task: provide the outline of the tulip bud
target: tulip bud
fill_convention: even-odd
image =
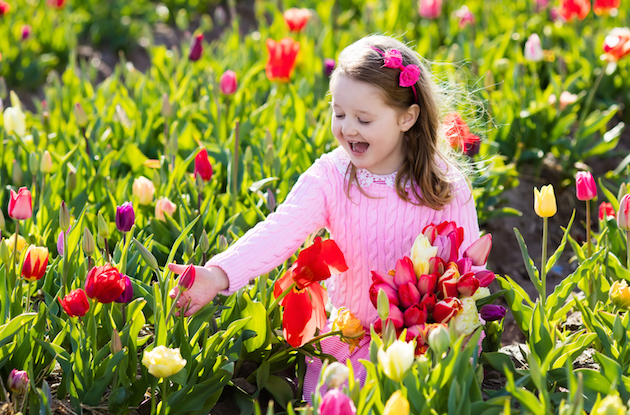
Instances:
[[[409,403],[400,390],[396,390],[391,396],[386,403],[383,411],[383,415],[409,415],[410,411],[410,407]]]
[[[40,171],[44,174],[48,174],[51,172],[52,168],[52,161],[51,156],[48,150],[45,150],[42,156],[40,164]]]
[[[137,239],[133,238],[134,244],[140,253],[146,263],[153,269],[157,271],[159,270],[158,264],[156,259],[154,255],[141,243]]]
[[[630,288],[625,280],[615,281],[612,285],[609,291],[609,296],[612,303],[619,308],[626,309],[630,308]]]
[[[202,232],[199,242],[199,246],[202,252],[203,253],[209,252],[208,251],[210,247],[209,244],[209,240],[206,232],[205,229]]]
[[[100,249],[104,249],[105,247],[105,239],[99,234],[97,234],[96,241],[99,248]]]
[[[121,232],[129,232],[131,229],[135,221],[135,213],[132,205],[130,202],[126,202],[119,206],[117,208],[115,220],[117,229]]]
[[[59,224],[60,228],[64,231],[68,231],[70,227],[70,219],[69,212],[67,206],[63,200],[60,205],[59,214]]]
[[[591,173],[586,171],[578,171],[576,177],[576,191],[578,200],[585,201],[593,199],[597,197],[597,190],[595,182],[593,177]]]
[[[189,60],[195,62],[193,61],[198,61],[201,57],[203,50],[203,46],[202,41],[203,43],[204,36],[201,32],[200,34],[198,34],[193,38],[190,50],[189,56]]]
[[[231,70],[228,70],[222,74],[220,78],[219,86],[222,93],[226,95],[230,95],[236,92],[238,86],[237,81],[237,77],[235,72]]]
[[[541,41],[538,35],[534,33],[530,36],[526,42],[525,47],[524,55],[526,60],[533,62],[537,62],[542,61],[544,57],[544,53],[541,45]]]
[[[439,357],[447,350],[450,345],[450,336],[448,330],[445,326],[440,324],[435,327],[429,332],[428,337],[428,341],[429,347],[433,350],[435,354]]]
[[[2,231],[5,227],[6,223],[5,222],[5,218],[3,213],[1,209],[0,210],[0,231]]]
[[[276,202],[275,197],[273,191],[269,188],[268,187],[266,194],[266,201],[269,211],[272,212],[274,211],[276,206]]]
[[[388,318],[389,314],[390,307],[388,297],[385,291],[381,289],[378,293],[377,298],[377,303],[378,307],[377,308],[380,319],[384,321]]]
[[[495,321],[500,320],[506,315],[507,309],[500,305],[486,304],[480,308],[479,313],[481,317],[486,321]]]
[[[105,220],[100,211],[99,211],[97,215],[97,223],[98,235],[103,238],[105,239],[109,238],[111,234],[109,230],[109,226],[107,222]]]
[[[336,64],[335,60],[330,58],[326,58],[325,60],[324,58],[324,73],[327,78],[331,75],[335,68]]]
[[[630,194],[625,194],[621,200],[619,207],[619,210],[617,214],[617,223],[620,230],[626,231],[630,231],[630,219],[629,221],[630,213]]]
[[[163,197],[156,202],[155,211],[155,218],[162,221],[166,221],[165,214],[167,214],[172,217],[177,208],[177,206],[167,198]]]
[[[19,163],[17,159],[14,159],[12,165],[12,181],[15,186],[19,186],[24,183],[23,182],[23,173]]]
[[[200,176],[204,181],[208,181],[212,178],[213,170],[208,157],[207,150],[203,149],[198,152],[195,158],[194,173],[195,177]]]
[[[10,262],[10,258],[11,254],[5,239],[0,240],[0,258],[4,264],[8,266]]]
[[[69,168],[67,173],[66,180],[66,186],[67,190],[71,193],[75,190],[76,186],[76,169],[72,168]]]
[[[29,155],[29,168],[31,172],[31,174],[35,175],[38,173],[39,169],[39,161],[36,152],[31,152]]]
[[[414,359],[415,348],[412,342],[408,343],[400,340],[395,340],[386,350],[380,349],[378,352],[378,362],[382,368],[386,376],[396,382],[400,382],[406,373],[412,366]]]
[[[332,388],[327,391],[322,398],[318,410],[318,414],[335,415],[343,415],[356,414],[356,408],[352,399],[337,388]]]
[[[339,362],[333,362],[326,367],[323,374],[324,384],[327,389],[337,388],[341,386],[348,378],[349,374],[349,368],[345,365]]]
[[[599,220],[607,220],[610,218],[615,218],[616,214],[614,208],[611,203],[607,202],[602,202],[599,207]]]
[[[161,114],[164,118],[168,118],[172,116],[173,110],[172,106],[170,103],[168,94],[164,93],[162,97],[162,105]]]
[[[9,216],[13,219],[20,220],[24,220],[30,218],[32,215],[32,197],[30,191],[26,187],[22,187],[18,189],[18,194],[11,188],[10,194],[10,198],[9,202],[8,211]]]
[[[88,121],[87,116],[85,112],[80,103],[77,102],[74,107],[74,113],[76,122],[78,126],[83,128],[87,125]]]
[[[28,25],[23,25],[21,31],[21,39],[24,40],[28,39],[31,33],[31,27]]]
[[[23,393],[27,392],[29,380],[27,372],[22,370],[12,369],[9,375],[7,383],[8,388],[13,392],[18,393]]]
[[[110,346],[110,348],[112,355],[115,354],[120,351],[123,350],[121,338],[118,331],[114,328],[112,334],[112,338]]]
[[[534,208],[537,215],[544,218],[546,217],[550,217],[556,214],[557,210],[556,199],[555,200],[554,190],[552,185],[548,185],[542,187],[540,191],[536,188],[534,188]]]
[[[93,256],[96,249],[94,238],[92,234],[86,226],[84,229],[82,243],[82,247],[85,254],[85,255],[89,256]]]
[[[224,235],[220,235],[218,239],[219,247],[219,251],[221,252],[225,251],[228,247],[229,245],[227,240],[225,236]]]
[[[132,187],[132,194],[138,199],[138,203],[142,205],[152,204],[155,192],[155,188],[152,181],[142,175],[141,177],[134,179]]]
[[[195,279],[196,275],[196,271],[194,265],[190,264],[186,268],[179,278],[178,282],[178,286],[180,291],[184,291],[188,290],[193,286]]]

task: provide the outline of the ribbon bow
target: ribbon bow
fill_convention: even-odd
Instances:
[[[417,95],[415,87],[415,83],[418,81],[420,73],[420,68],[414,64],[410,64],[406,66],[403,63],[402,55],[400,51],[396,49],[390,49],[384,53],[378,48],[371,46],[371,48],[383,56],[384,60],[384,67],[395,69],[400,69],[401,71],[399,78],[399,85],[402,87],[411,87],[417,103]]]

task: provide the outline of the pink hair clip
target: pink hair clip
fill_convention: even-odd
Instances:
[[[396,69],[400,69],[401,71],[399,78],[399,85],[402,87],[411,87],[414,95],[416,103],[418,98],[415,85],[419,78],[420,73],[420,69],[417,65],[413,64],[405,66],[403,63],[402,55],[400,51],[396,49],[391,49],[384,53],[379,49],[373,46],[369,46],[374,50],[378,52],[384,59],[384,67]]]

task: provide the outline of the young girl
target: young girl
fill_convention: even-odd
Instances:
[[[195,313],[219,293],[230,294],[245,286],[249,280],[272,270],[292,255],[310,234],[324,226],[342,251],[349,269],[327,280],[326,285],[333,307],[332,322],[338,308],[347,307],[368,328],[379,317],[369,298],[372,270],[387,271],[395,268],[397,260],[409,255],[414,241],[427,224],[453,220],[464,229],[465,239],[460,249],[461,254],[479,235],[477,216],[473,198],[467,181],[441,149],[445,147],[444,134],[440,119],[440,95],[428,72],[415,53],[399,41],[386,36],[368,36],[343,49],[330,82],[333,115],[332,131],[340,146],[318,159],[299,179],[278,210],[249,231],[226,251],[210,259],[204,267],[197,267],[195,284],[179,298],[178,307],[188,305],[185,316]],[[356,377],[365,380],[365,371],[358,359],[369,359],[369,334],[353,353],[336,336],[322,340],[322,352],[334,355],[341,363],[351,358]],[[309,360],[304,386],[304,396],[310,402],[322,362]],[[169,269],[178,274],[185,270],[183,265],[169,264]],[[176,287],[170,295],[174,298],[177,292]]]

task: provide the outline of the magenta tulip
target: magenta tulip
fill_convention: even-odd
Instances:
[[[118,298],[114,300],[116,303],[127,304],[133,299],[133,295],[134,293],[132,284],[130,279],[127,275],[121,274],[121,278],[123,279],[125,288],[122,293]]]
[[[482,237],[469,246],[464,253],[464,258],[472,258],[472,265],[476,266],[480,266],[484,265],[487,261],[492,245],[492,238],[491,234],[487,234]]]
[[[200,33],[194,37],[191,46],[189,56],[189,60],[192,61],[198,61],[201,57],[203,50],[203,44],[202,44],[204,37],[204,35]]]
[[[184,271],[181,275],[178,281],[178,286],[181,291],[185,291],[190,289],[194,285],[196,274],[195,266],[191,264],[186,267]]]
[[[586,171],[579,171],[576,176],[576,191],[578,200],[585,201],[591,200],[597,197],[597,188],[593,177],[591,173]]]
[[[428,313],[426,307],[421,304],[415,304],[403,312],[404,324],[407,328],[418,324],[422,324],[426,323],[428,317]]]
[[[399,305],[399,300],[398,293],[395,288],[393,288],[387,284],[381,284],[373,284],[370,286],[369,293],[370,299],[375,308],[377,308],[377,300],[378,294],[381,289],[385,291],[390,305]]]
[[[413,263],[409,257],[405,256],[402,260],[398,260],[396,264],[396,271],[394,277],[394,281],[397,287],[398,287],[411,282],[414,286],[417,282],[417,278],[414,269]]]
[[[231,70],[228,70],[222,74],[220,78],[219,85],[221,92],[226,95],[230,95],[236,92],[238,86],[237,81],[237,77],[235,72]]]
[[[487,287],[494,281],[496,277],[494,273],[490,271],[486,270],[483,270],[476,273],[475,272],[475,277],[479,282],[480,287]]]
[[[421,296],[434,291],[436,286],[439,275],[436,273],[432,273],[434,274],[422,275],[418,278],[417,288]]]
[[[327,391],[323,397],[319,407],[319,413],[329,415],[352,415],[356,414],[356,409],[352,400],[337,388],[334,388]]]

